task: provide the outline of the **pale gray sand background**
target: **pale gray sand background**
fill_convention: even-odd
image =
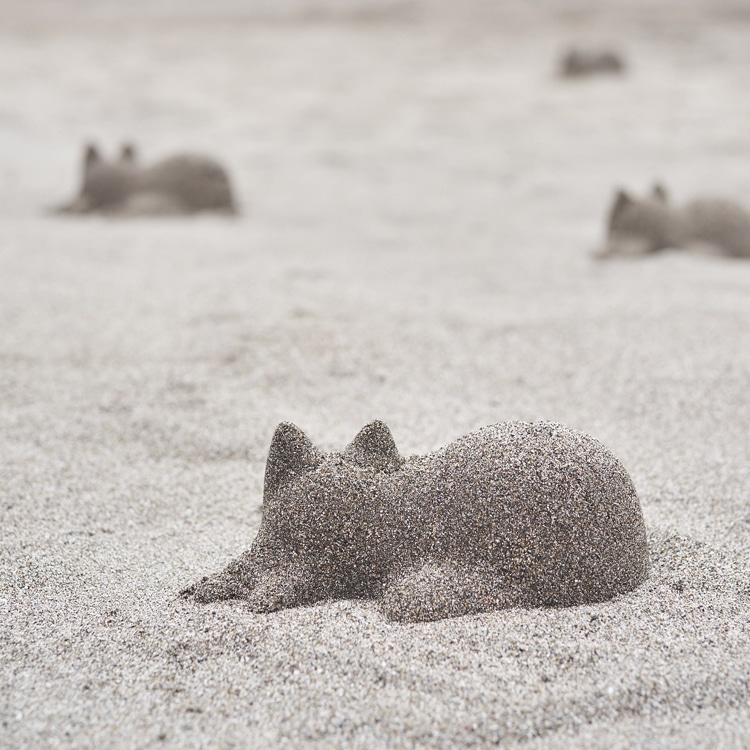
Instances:
[[[679,199],[710,191],[750,201],[750,14],[746,9],[640,10],[608,5],[593,18],[550,3],[472,9],[413,6],[382,13],[371,4],[307,3],[303,14],[270,5],[248,14],[238,2],[205,8],[172,3],[124,8],[113,3],[5,3],[0,8],[0,741],[3,747],[531,747],[741,747],[750,744],[750,263],[670,255],[639,263],[595,264],[590,260],[615,183],[645,189],[653,176],[665,179]],[[293,419],[324,449],[341,448],[374,417],[387,420],[403,453],[426,452],[484,424],[511,419],[556,419],[600,437],[625,462],[639,490],[655,553],[653,578],[640,591],[612,603],[566,610],[501,612],[425,625],[389,625],[368,604],[344,602],[256,617],[233,603],[201,607],[175,600],[177,590],[246,549],[257,529],[265,453],[276,422]],[[229,164],[247,213],[243,219],[118,223],[48,219],[39,212],[74,190],[81,139],[97,136],[110,151],[122,136],[137,138],[145,158],[188,146],[211,151]],[[570,40],[615,41],[633,62],[631,76],[565,85],[552,77],[554,59]]]

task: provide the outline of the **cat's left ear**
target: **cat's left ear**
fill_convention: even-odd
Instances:
[[[101,162],[102,158],[98,149],[94,143],[87,143],[84,148],[83,165],[83,171],[84,177],[88,174],[90,170]]]
[[[390,431],[386,424],[380,421],[374,421],[362,429],[346,449],[343,454],[347,459],[360,466],[390,473],[397,471],[402,467],[404,460],[399,454],[397,447]]]
[[[607,226],[611,231],[623,211],[628,207],[634,203],[634,199],[624,189],[618,189],[615,194],[615,197],[610,210]]]
[[[653,186],[652,191],[652,198],[665,204],[668,203],[669,198],[668,193],[664,185],[660,182],[656,182]]]
[[[319,466],[323,457],[304,433],[295,424],[283,422],[278,425],[273,436],[266,465],[264,484],[264,496],[270,493],[275,493],[295,478],[313,470]]]

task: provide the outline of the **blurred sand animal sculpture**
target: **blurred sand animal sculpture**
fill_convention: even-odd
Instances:
[[[649,576],[649,558],[643,516],[632,481],[618,460],[597,440],[558,424],[510,422],[482,428],[427,456],[401,457],[386,424],[375,422],[363,428],[343,453],[322,454],[294,424],[281,423],[274,433],[266,466],[261,527],[251,548],[214,577],[206,577],[181,593],[200,602],[243,598],[254,612],[266,612],[335,598],[375,598],[386,617],[400,621],[425,621],[509,607],[563,606],[604,601],[638,586]]]
[[[668,249],[681,249],[722,256],[750,258],[750,213],[734,202],[720,199],[702,199],[693,201],[682,207],[673,207],[663,186],[656,184],[650,196],[642,199],[635,198],[623,190],[617,191],[609,216],[605,246],[596,256],[600,258],[629,256],[639,257],[656,253]]]
[[[566,78],[575,78],[603,74],[621,74],[625,72],[625,63],[619,54],[610,50],[590,50],[570,49],[561,60],[559,70],[560,76]]]
[[[56,213],[79,214],[98,213],[116,216],[148,216],[183,215],[209,211],[232,215],[238,213],[227,173],[221,165],[211,158],[194,154],[180,154],[159,161],[149,166],[140,166],[133,144],[124,144],[119,160],[107,161],[102,158],[96,146],[90,144],[85,147],[82,174],[82,184],[79,195],[73,200],[57,208]]]

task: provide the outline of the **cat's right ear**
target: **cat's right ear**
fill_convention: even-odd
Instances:
[[[623,189],[617,189],[614,200],[610,211],[608,225],[611,229],[624,209],[625,209],[634,202],[633,198]]]
[[[135,164],[137,158],[137,154],[135,146],[132,142],[126,142],[122,144],[120,156],[120,162],[127,164]]]
[[[380,421],[375,421],[363,428],[343,453],[350,461],[363,467],[367,467],[384,472],[391,472],[398,471],[402,466],[404,462],[399,454],[391,433],[386,424]]]
[[[668,203],[668,193],[665,187],[662,183],[657,182],[653,185],[652,192],[652,198],[665,204]]]
[[[89,143],[84,147],[83,166],[84,176],[96,165],[101,162],[101,156],[95,144]]]
[[[284,422],[278,425],[273,436],[266,465],[264,484],[264,492],[274,492],[297,476],[306,472],[314,470],[322,461],[322,455],[303,432],[292,423]]]

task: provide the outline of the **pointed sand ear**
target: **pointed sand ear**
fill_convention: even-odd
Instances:
[[[314,470],[321,462],[322,456],[303,432],[293,424],[284,422],[278,425],[273,436],[266,465],[264,484],[264,492],[277,490],[296,476],[305,472]]]
[[[665,187],[660,183],[658,182],[653,185],[652,191],[652,198],[661,202],[666,203],[668,202],[668,193]]]
[[[374,421],[361,430],[344,452],[345,457],[360,466],[372,468],[379,471],[390,472],[398,471],[403,464],[403,460],[398,451],[389,428],[382,421]]]
[[[85,174],[95,165],[101,161],[101,156],[95,144],[89,143],[84,147],[83,169]]]
[[[608,226],[611,228],[614,224],[621,213],[625,208],[634,202],[631,196],[625,191],[620,189],[616,192],[614,201],[610,211]]]
[[[136,160],[136,149],[133,143],[127,142],[122,145],[120,157],[120,161],[124,163],[130,164],[134,164]]]

